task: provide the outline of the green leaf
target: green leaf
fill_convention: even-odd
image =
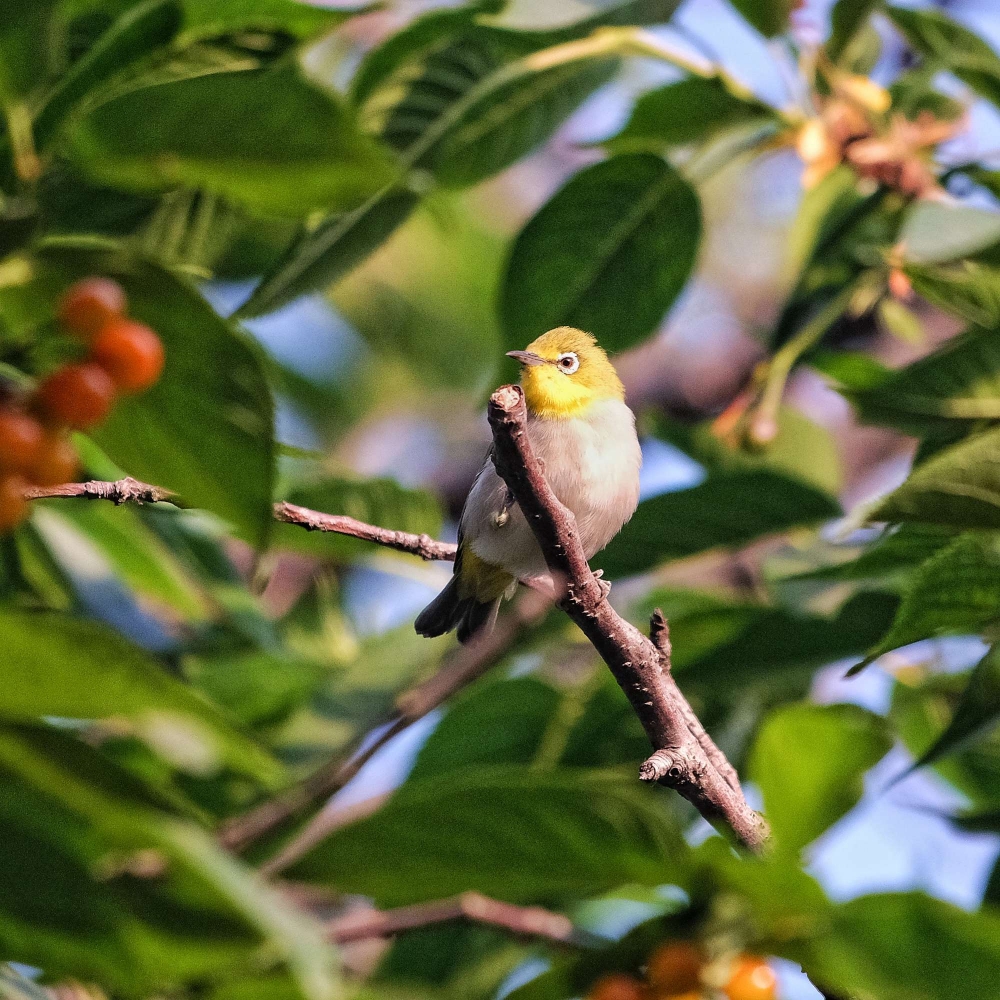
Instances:
[[[826,43],[826,53],[835,63],[840,61],[848,47],[868,21],[873,12],[882,7],[883,0],[837,0],[831,13],[831,33]]]
[[[29,0],[25,2],[5,3],[0,10],[0,107],[8,108],[23,98],[53,70],[53,55],[50,49],[51,39],[52,16],[57,0]]]
[[[951,72],[983,97],[1000,106],[1000,58],[987,42],[946,15],[936,10],[913,10],[896,7],[886,7],[886,13],[914,49],[921,54],[934,66]]]
[[[893,372],[880,384],[873,388],[859,391],[842,390],[854,405],[862,422],[887,425],[916,436],[951,433],[956,425],[986,419],[1000,419],[1000,339],[996,330],[975,329],[950,339],[939,349],[908,366]]]
[[[365,522],[396,530],[437,535],[441,529],[442,515],[436,499],[427,492],[407,489],[390,479],[353,479],[329,477],[318,481],[297,486],[287,496],[288,502],[327,513],[346,515]],[[378,550],[377,545],[333,533],[307,532],[300,527],[291,525],[277,525],[273,542],[278,546],[345,560]]]
[[[851,673],[859,670],[887,652],[914,642],[945,634],[975,634],[1000,616],[1000,553],[995,542],[976,534],[965,534],[933,555],[914,572],[904,590],[901,604],[888,634]]]
[[[960,528],[1000,528],[1000,428],[973,435],[931,456],[915,468],[905,482],[881,501],[869,514],[870,520],[893,522],[922,522]]]
[[[1000,213],[955,202],[946,202],[920,199],[907,212],[899,233],[899,240],[905,248],[905,263],[921,266],[954,261],[974,255],[996,245],[1000,239]]]
[[[916,763],[914,768],[930,765],[947,756],[961,751],[991,732],[1000,718],[1000,651],[994,646],[973,670],[962,696],[946,729]]]
[[[104,625],[58,613],[7,610],[0,612],[0,632],[6,652],[3,689],[0,693],[0,717],[19,720],[49,717],[84,719],[127,718],[137,734],[180,766],[195,773],[217,771],[222,763],[271,784],[281,779],[282,769],[266,751],[234,729],[212,705],[167,673],[144,652]]]
[[[352,210],[393,180],[395,169],[384,154],[358,130],[348,110],[339,103],[334,93],[309,82],[294,65],[284,64],[276,69],[215,73],[131,90],[97,107],[73,128],[68,141],[71,158],[97,182],[140,192],[159,192],[181,185],[212,191],[254,211],[299,216],[316,209]]]
[[[297,39],[308,39],[329,31],[358,14],[378,8],[375,4],[346,7],[323,7],[297,0],[181,0],[184,11],[184,27],[182,38],[185,43],[198,39],[250,32],[285,33]]]
[[[863,793],[863,775],[890,750],[892,742],[883,719],[854,705],[817,706],[799,703],[781,707],[768,716],[758,734],[750,756],[749,777],[759,785],[764,801],[764,810],[779,849],[794,854],[813,841],[858,803]]]
[[[535,772],[516,766],[466,770],[404,785],[378,814],[336,831],[288,870],[289,877],[322,882],[342,891],[372,896],[380,906],[403,905],[472,889],[515,903],[597,893],[628,881],[654,885],[678,879],[687,851],[682,839],[654,798],[635,784],[584,772]]]
[[[761,468],[712,471],[703,483],[689,489],[663,494],[641,502],[636,512],[620,534],[595,560],[611,578],[642,572],[666,560],[680,558],[715,547],[739,548],[756,538],[801,526],[812,525],[837,516],[841,511],[837,502],[827,494],[781,472]]]
[[[592,332],[610,352],[626,349],[652,332],[687,281],[696,260],[701,234],[701,218],[698,198],[691,186],[663,160],[648,153],[618,156],[581,171],[530,220],[514,242],[500,293],[500,313],[508,344],[522,346],[550,328],[567,324]]]
[[[656,151],[668,147],[703,142],[724,129],[750,122],[776,119],[775,110],[750,95],[738,96],[718,77],[691,77],[644,94],[637,102],[624,129],[603,144],[613,152],[619,153],[646,149]]]
[[[273,406],[255,345],[231,324],[221,319],[191,286],[171,272],[106,243],[69,239],[47,242],[38,253],[43,266],[34,285],[23,291],[35,297],[43,316],[50,313],[59,294],[71,281],[97,272],[117,279],[128,293],[130,313],[157,330],[166,350],[166,367],[159,382],[144,394],[119,400],[110,418],[93,435],[111,459],[135,478],[173,490],[190,505],[210,510],[234,525],[253,545],[262,546],[270,531],[273,478]]]
[[[915,291],[929,302],[970,322],[984,327],[993,328],[1000,326],[1000,269],[972,260],[964,260],[949,266],[943,266],[906,264],[903,269],[910,279]]]
[[[755,28],[766,37],[770,38],[785,31],[788,26],[789,16],[793,6],[792,0],[729,0],[733,7]]]
[[[271,272],[267,274],[236,314],[241,318],[249,318],[273,311],[302,294],[331,286],[350,271],[391,236],[407,219],[419,201],[419,196],[408,189],[389,187],[355,211],[330,217],[315,228],[304,231]]]
[[[171,41],[179,29],[182,15],[178,0],[146,0],[137,4],[114,21],[112,25],[84,55],[74,63],[47,94],[35,117],[34,135],[37,148],[45,149],[67,117],[97,87],[129,66]]]
[[[810,974],[833,990],[852,996],[877,997],[881,1000],[948,1000],[959,997],[991,996],[1000,975],[1000,916],[989,910],[970,913],[921,893],[893,893],[861,897],[833,909],[831,926],[813,938],[809,948],[813,956],[807,963]]]

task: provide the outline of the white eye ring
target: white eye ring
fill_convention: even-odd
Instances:
[[[577,355],[573,351],[560,354],[557,358],[556,363],[559,368],[564,374],[571,375],[575,373],[579,368],[579,360]]]

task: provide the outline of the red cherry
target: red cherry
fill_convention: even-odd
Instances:
[[[44,438],[44,431],[40,423],[33,417],[19,410],[4,407],[0,412],[0,468],[21,472],[27,471],[35,460]]]
[[[138,392],[148,388],[156,382],[162,372],[164,364],[164,349],[159,337],[149,326],[124,318],[114,318],[104,325],[92,343],[92,356],[108,373],[120,391],[130,393]]]
[[[71,442],[62,434],[51,432],[46,434],[36,455],[34,462],[28,471],[29,479],[38,486],[47,487],[74,481],[78,470],[78,456]]]
[[[118,283],[110,279],[99,277],[90,277],[74,283],[64,294],[58,303],[57,316],[62,325],[70,332],[87,340],[97,334],[103,325],[111,319],[125,312],[127,305],[126,295]]]
[[[28,484],[23,478],[17,475],[11,475],[0,478],[0,532],[6,533],[18,525],[27,514],[28,504],[25,494]]]
[[[115,397],[115,387],[110,375],[99,365],[92,362],[65,365],[53,372],[39,385],[35,397],[42,414],[56,423],[82,430],[92,427],[104,420],[110,411]]]

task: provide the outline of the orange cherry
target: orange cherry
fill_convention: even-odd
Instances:
[[[164,349],[159,336],[148,326],[126,318],[119,317],[111,320],[105,324],[92,342],[92,358],[106,370],[120,391],[128,393],[140,392],[154,384],[162,372],[164,364]]]
[[[104,368],[92,361],[79,364],[69,364],[58,369],[48,376],[38,387],[35,398],[39,408],[44,416],[59,424],[82,430],[95,426],[107,417],[115,398],[115,387],[111,378]]]
[[[21,477],[17,475],[10,475],[0,478],[0,532],[6,533],[18,525],[26,516],[28,509],[28,501],[24,494],[29,484]]]
[[[74,481],[78,470],[78,456],[71,442],[63,435],[56,432],[49,432],[45,436],[36,455],[34,462],[27,471],[31,481],[38,486],[47,487]]]
[[[700,973],[705,961],[704,954],[697,945],[689,941],[673,941],[662,944],[652,952],[648,959],[646,975],[651,986],[659,992],[666,995],[680,994],[691,991],[697,991],[700,985]]]
[[[0,413],[0,468],[21,472],[27,471],[34,462],[44,437],[44,430],[38,420],[23,411],[11,408],[1,408]]]
[[[645,1000],[645,990],[641,981],[631,975],[623,974],[610,974],[604,976],[595,983],[587,995],[588,1000]]]
[[[729,981],[724,991],[729,1000],[775,1000],[777,981],[775,973],[762,957],[743,954],[737,961]]]
[[[70,332],[85,339],[93,338],[107,321],[125,312],[127,305],[126,295],[118,283],[110,279],[99,277],[90,277],[76,282],[64,293],[57,306],[57,316],[61,324]]]

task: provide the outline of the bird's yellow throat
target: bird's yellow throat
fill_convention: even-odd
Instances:
[[[528,410],[535,416],[547,419],[567,419],[584,416],[594,403],[611,399],[624,400],[624,388],[612,364],[593,336],[570,327],[561,327],[547,332],[528,345],[527,351],[550,363],[523,366],[521,381]],[[579,362],[577,370],[569,375],[554,362],[568,354],[575,355]]]

